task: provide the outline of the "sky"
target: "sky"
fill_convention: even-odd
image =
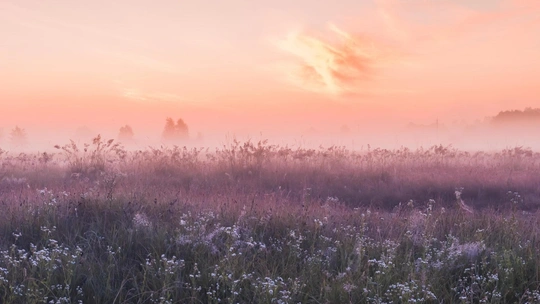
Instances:
[[[339,130],[344,124],[353,129],[375,130],[402,126],[410,122],[428,124],[438,121],[442,123],[471,122],[495,115],[500,111],[540,106],[540,0],[298,0],[294,1],[276,0],[168,0],[154,1],[132,0],[104,1],[42,0],[2,0],[0,5],[0,127],[6,132],[17,125],[42,137],[52,132],[63,132],[68,136],[83,125],[97,132],[114,132],[127,123],[139,137],[159,137],[166,117],[181,118],[189,125],[191,133],[236,135],[299,134],[307,130]]]

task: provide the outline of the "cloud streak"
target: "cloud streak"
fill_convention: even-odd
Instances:
[[[287,72],[290,79],[297,85],[308,90],[337,94],[354,92],[354,88],[359,82],[370,80],[383,63],[389,59],[394,51],[380,44],[366,36],[358,36],[350,34],[330,23],[329,28],[332,37],[325,39],[302,32],[292,32],[285,39],[278,42],[278,48],[294,56],[296,62]]]
[[[390,83],[392,77],[403,77],[408,73],[416,73],[406,80],[417,77],[419,69],[439,69],[453,62],[464,63],[473,60],[487,62],[485,56],[478,55],[481,51],[491,48],[502,56],[510,56],[512,51],[507,48],[512,43],[504,41],[510,39],[518,45],[518,38],[524,35],[523,28],[537,29],[540,19],[533,17],[540,7],[539,1],[523,0],[502,0],[497,3],[488,5],[479,2],[474,5],[464,1],[452,2],[427,2],[421,1],[401,2],[380,0],[375,3],[375,14],[358,15],[355,19],[360,21],[344,27],[348,29],[363,29],[362,34],[357,36],[330,23],[328,32],[294,31],[276,43],[278,48],[288,55],[288,62],[280,66],[288,80],[297,87],[313,92],[339,96],[353,94],[379,95],[391,90],[391,86],[401,86],[399,82]],[[495,69],[498,63],[494,63],[489,67]],[[427,84],[432,79],[425,79]]]
[[[123,88],[121,91],[121,95],[122,97],[136,101],[145,102],[161,102],[178,103],[186,101],[180,96],[175,94],[162,92],[145,92],[138,89],[132,88]]]

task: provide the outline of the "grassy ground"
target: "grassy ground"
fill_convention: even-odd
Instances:
[[[540,156],[527,149],[518,148],[492,153],[468,153],[441,146],[423,150],[370,150],[355,152],[336,147],[314,150],[270,146],[266,143],[237,143],[215,150],[167,148],[128,152],[113,143],[97,139],[82,148],[72,144],[60,147],[57,154],[19,154],[1,153],[0,190],[0,303],[392,303],[540,303],[540,251],[537,207],[540,203]],[[473,212],[458,207],[461,197]]]

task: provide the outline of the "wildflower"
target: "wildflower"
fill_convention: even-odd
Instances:
[[[12,234],[15,238],[15,243],[22,235],[22,233],[12,233]]]
[[[151,223],[147,216],[143,213],[136,213],[133,219],[133,223],[136,228],[149,227]]]

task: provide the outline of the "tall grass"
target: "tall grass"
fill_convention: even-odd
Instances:
[[[339,147],[321,148],[317,150],[272,146],[267,143],[235,142],[215,150],[176,147],[127,152],[118,145],[97,138],[81,150],[72,143],[59,149],[57,154],[1,154],[0,190],[0,303],[422,303],[539,303],[540,246],[538,242],[539,154],[519,147],[495,153],[469,153],[441,146],[413,151],[406,149],[391,151],[378,149],[355,152]],[[470,213],[459,208],[456,192],[462,188],[461,198],[475,211]]]

